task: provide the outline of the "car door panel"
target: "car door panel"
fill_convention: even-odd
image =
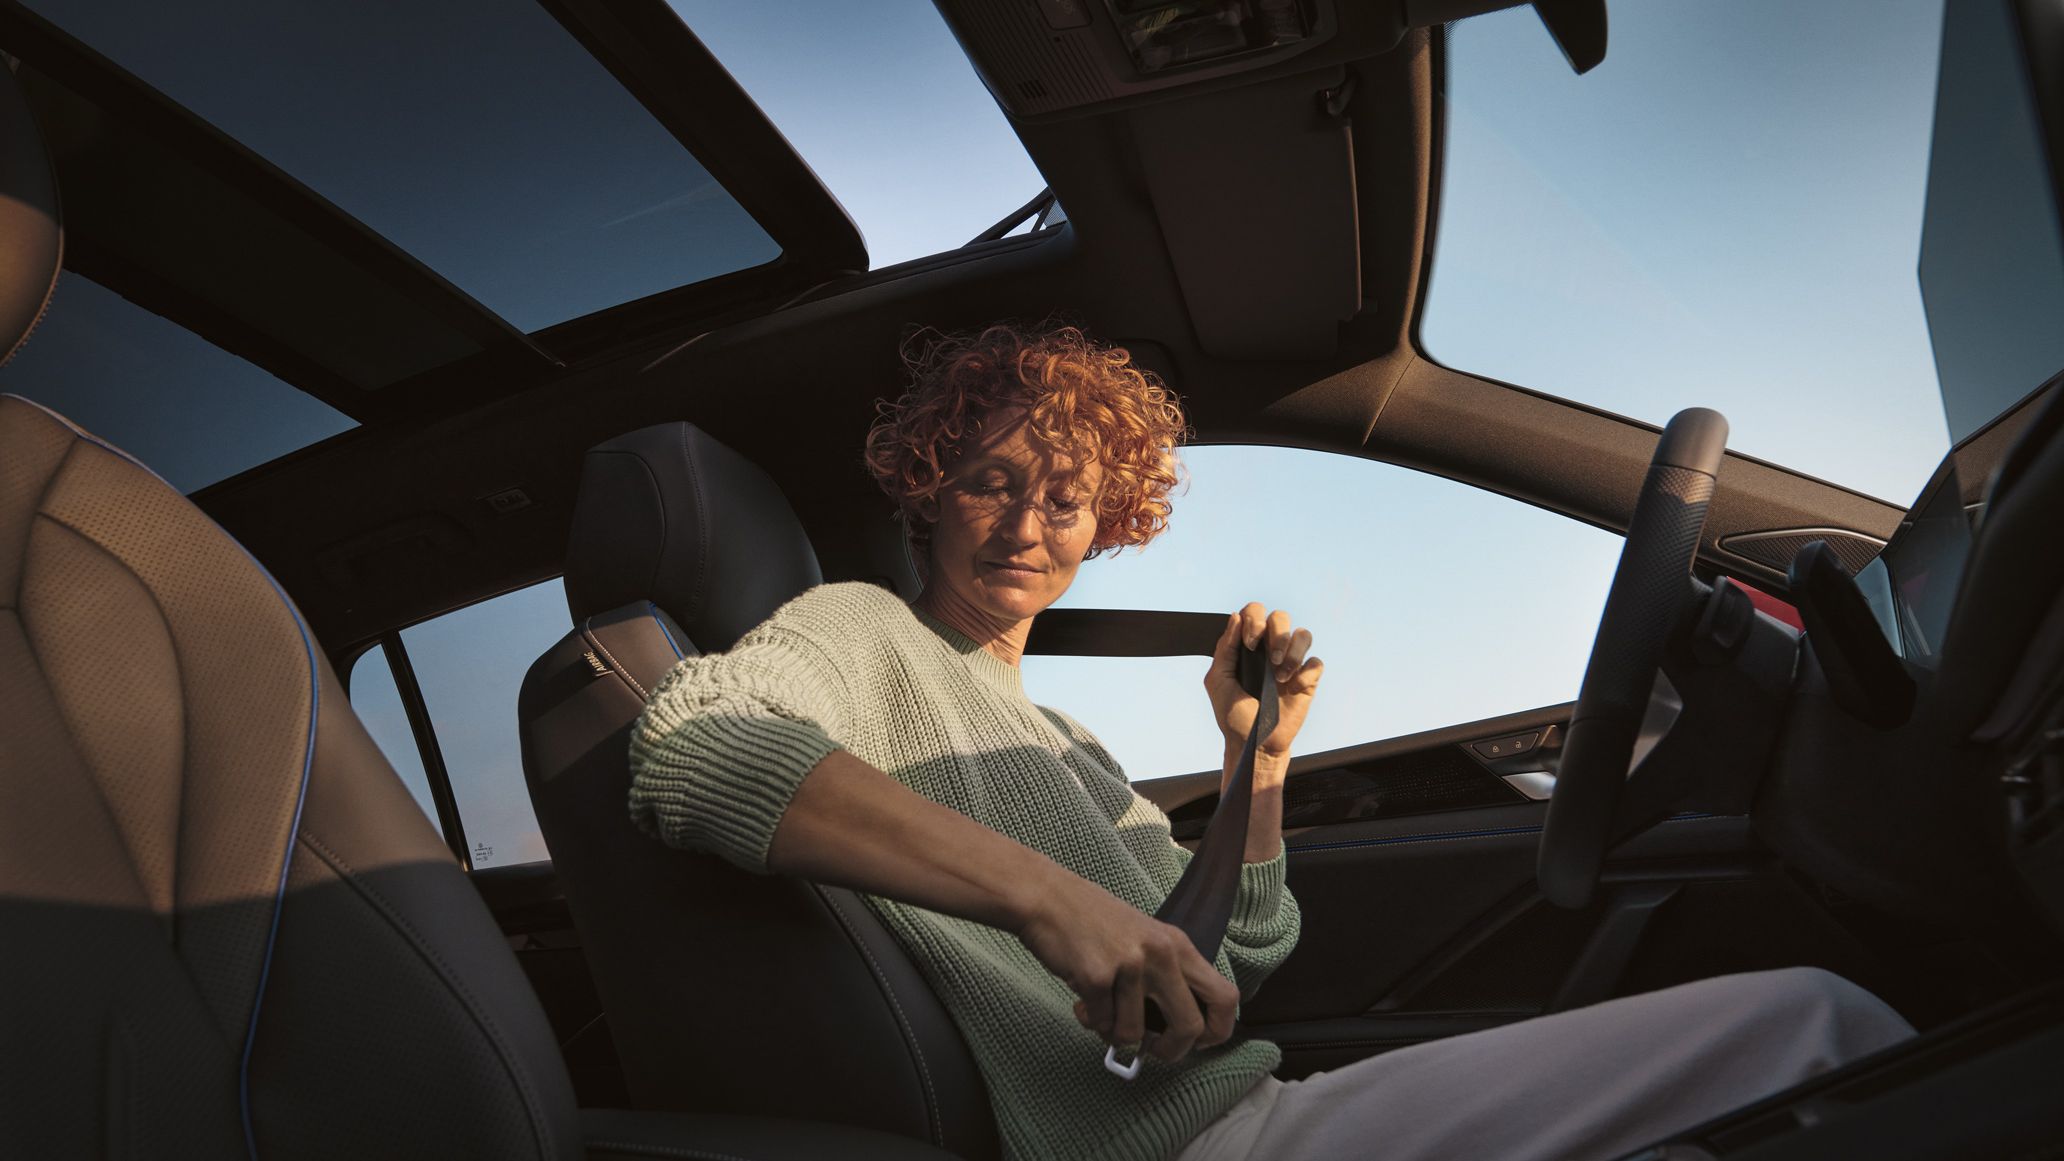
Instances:
[[[1781,873],[1758,845],[1746,817],[1681,814],[1636,835],[1613,852],[1595,902],[1575,912],[1546,904],[1535,887],[1535,857],[1547,805],[1510,784],[1513,773],[1532,770],[1543,784],[1570,707],[1559,705],[1311,756],[1295,762],[1286,791],[1286,816],[1340,820],[1285,828],[1289,883],[1303,914],[1299,946],[1241,1012],[1244,1029],[1284,1046],[1283,1076],[1302,1076],[1387,1050],[1720,972],[1810,963],[1868,977],[1871,968],[1824,909]],[[1170,811],[1180,837],[1216,805],[1217,773],[1202,773],[1140,784],[1140,791]],[[1535,743],[1517,756],[1483,743],[1530,735]],[[1440,810],[1441,800],[1491,803]]]

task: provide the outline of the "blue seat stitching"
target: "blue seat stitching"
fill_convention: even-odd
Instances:
[[[655,604],[649,599],[646,603],[650,614],[678,659],[682,659],[685,655],[660,616]]]
[[[319,670],[314,648],[305,625],[277,580],[246,551],[245,555],[272,587],[287,609],[301,635],[308,663],[311,699],[304,761],[276,889],[266,947],[239,1069],[239,1098],[244,1129],[250,1157],[257,1161],[258,1155],[249,1096],[249,1073],[263,999],[269,978],[292,860],[294,838],[299,832],[316,743],[320,693]]]

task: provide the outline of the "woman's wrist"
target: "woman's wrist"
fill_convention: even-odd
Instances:
[[[1258,749],[1255,757],[1254,776],[1257,787],[1280,782],[1287,772],[1290,757],[1287,753],[1278,755]],[[1244,739],[1237,740],[1227,736],[1225,742],[1222,769],[1223,778],[1228,780],[1237,767],[1244,750]]]

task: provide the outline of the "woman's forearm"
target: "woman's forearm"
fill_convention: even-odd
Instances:
[[[1249,863],[1267,862],[1277,855],[1281,843],[1281,829],[1283,784],[1289,758],[1257,754],[1253,779],[1252,798],[1243,861]],[[1241,748],[1227,742],[1222,775],[1222,787],[1230,781],[1241,756]]]
[[[834,750],[813,767],[794,795],[775,832],[767,861],[773,871],[867,892],[1018,933],[1032,920],[1039,904],[1050,895],[1059,876],[1075,877],[1045,856],[945,806],[926,799],[867,762],[843,750]]]
[[[1150,1050],[1163,1059],[1177,1059],[1191,1047],[1222,1043],[1231,1033],[1239,991],[1196,951],[1186,935],[1037,852],[947,807],[924,798],[873,766],[841,749],[820,759],[798,788],[775,831],[766,862],[771,870],[863,891],[1003,929],[1017,936],[1036,959],[1081,998],[1076,1018],[1113,1044],[1142,1042],[1146,999],[1153,999],[1169,1025]]]

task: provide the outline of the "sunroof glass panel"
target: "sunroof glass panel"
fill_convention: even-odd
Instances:
[[[654,293],[773,261],[780,248],[732,196],[598,62],[533,0],[441,0],[434,4],[365,0],[344,4],[297,0],[185,0],[181,4],[27,0],[33,9],[367,224],[522,330],[532,331]]]
[[[862,229],[874,269],[960,248],[1048,185],[931,0],[789,0],[780,4],[734,0],[668,0],[669,4],[752,97]]]

